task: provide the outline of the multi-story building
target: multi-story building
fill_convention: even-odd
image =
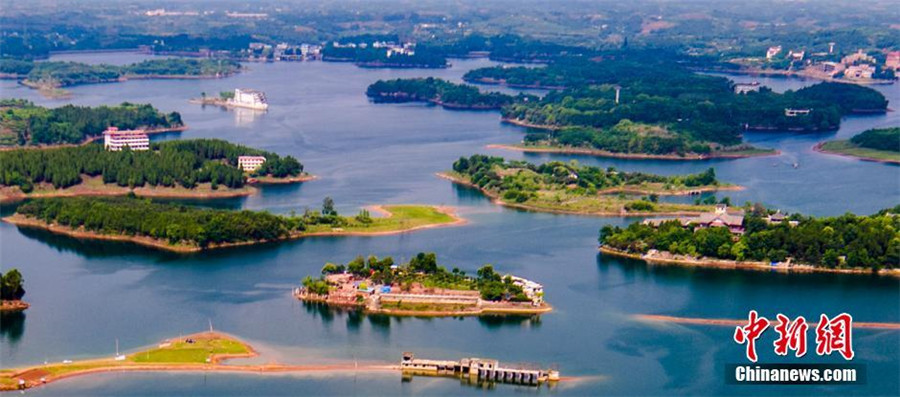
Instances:
[[[885,63],[885,67],[891,69],[897,70],[900,69],[900,51],[892,51],[887,54]]]
[[[120,151],[127,147],[131,150],[139,151],[140,150],[149,150],[149,138],[144,130],[120,130],[116,127],[110,127],[103,132],[104,138],[104,149],[112,151]]]
[[[844,77],[850,79],[871,79],[875,71],[875,68],[868,64],[862,64],[860,65],[855,65],[849,66],[845,69],[844,73]]]
[[[242,107],[261,110],[266,110],[268,107],[267,99],[264,93],[261,91],[249,89],[235,89],[234,96],[229,102],[230,105],[238,107]]]
[[[238,156],[238,167],[242,170],[247,172],[251,172],[255,171],[261,167],[264,162],[265,164],[266,158],[263,156]]]
[[[781,46],[772,46],[774,47],[769,47],[766,54],[766,60],[770,60],[776,56],[777,54],[781,52],[782,48]]]

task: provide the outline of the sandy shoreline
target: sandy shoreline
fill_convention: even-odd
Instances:
[[[693,259],[677,257],[651,257],[635,253],[631,253],[600,245],[599,250],[603,254],[639,260],[655,265],[675,265],[691,267],[731,269],[742,269],[760,271],[772,271],[786,273],[834,273],[864,275],[876,275],[900,278],[900,269],[884,269],[874,272],[869,269],[860,268],[844,269],[837,269],[818,267],[808,265],[774,266],[767,262],[755,261],[738,261],[709,258]]]
[[[0,313],[7,313],[20,312],[26,310],[31,306],[27,302],[20,300],[2,300],[0,303]]]
[[[491,149],[501,149],[525,152],[544,153],[579,154],[601,157],[629,159],[648,159],[661,160],[684,161],[698,161],[714,159],[733,159],[768,156],[776,156],[782,153],[776,150],[769,153],[749,154],[728,154],[724,152],[720,154],[680,156],[674,155],[643,154],[637,153],[619,153],[596,149],[579,148],[569,147],[550,148],[540,147],[531,147],[522,145],[490,144],[485,147]]]
[[[208,363],[187,362],[183,363],[160,363],[122,362],[111,359],[95,359],[73,362],[72,366],[96,366],[57,375],[44,369],[47,365],[13,369],[5,377],[15,380],[13,388],[8,383],[0,387],[0,391],[9,391],[18,390],[18,380],[25,380],[25,388],[38,387],[68,378],[100,373],[123,372],[207,372],[271,374],[333,373],[338,374],[345,373],[399,371],[399,366],[390,364],[365,364],[349,363],[313,365],[292,365],[273,363],[254,365],[228,365],[221,362],[231,359],[255,357],[259,355],[251,346],[230,335],[219,332],[203,332],[184,336],[180,338],[224,338],[236,340],[244,345],[249,352],[236,354],[213,354]]]
[[[179,253],[194,253],[213,249],[253,245],[292,240],[309,237],[322,236],[381,236],[399,234],[421,230],[440,227],[458,226],[467,223],[467,220],[458,216],[451,206],[433,207],[438,211],[451,217],[454,221],[445,223],[420,225],[403,229],[380,231],[335,231],[306,233],[302,232],[294,232],[283,238],[275,240],[247,241],[218,244],[212,244],[204,248],[194,245],[187,245],[183,244],[171,245],[167,241],[144,236],[111,235],[88,231],[82,228],[74,229],[70,227],[56,224],[50,224],[38,219],[16,214],[2,218],[2,221],[21,227],[40,229],[53,233],[81,239],[87,239],[126,242]],[[373,206],[379,211],[390,211],[379,206]]]
[[[817,144],[812,147],[813,151],[825,154],[840,156],[854,159],[863,161],[867,161],[880,163],[893,164],[900,164],[900,160],[881,159],[862,156],[858,156],[846,153],[831,151],[824,149],[823,146],[830,141],[825,141]]]
[[[666,216],[692,216],[699,215],[703,211],[660,211],[651,213],[643,212],[616,212],[606,211],[594,212],[574,211],[554,209],[548,209],[515,203],[506,202],[500,199],[499,195],[493,192],[485,190],[470,182],[453,176],[443,172],[434,174],[441,178],[446,179],[454,183],[476,189],[489,198],[494,203],[502,206],[535,212],[540,212],[561,214],[590,216],[613,217],[643,217]]]

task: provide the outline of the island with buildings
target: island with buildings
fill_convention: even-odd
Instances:
[[[297,183],[312,180],[312,176],[303,171],[303,165],[294,158],[213,139],[181,140],[151,143],[146,130],[121,130],[111,126],[103,134],[103,145],[96,144],[35,150],[25,148],[0,151],[0,158],[6,170],[0,177],[0,202],[18,201],[27,198],[73,196],[112,196],[132,194],[151,197],[196,198],[219,198],[251,195],[257,191],[251,184],[280,183]]]
[[[81,239],[129,242],[153,248],[182,253],[197,252],[210,249],[268,243],[314,236],[374,236],[400,233],[430,228],[464,224],[465,220],[456,216],[450,208],[413,205],[391,205],[370,207],[384,216],[372,217],[369,209],[363,209],[355,216],[341,216],[336,212],[332,198],[325,198],[321,211],[306,210],[303,214],[276,215],[263,211],[243,211],[198,207],[131,197],[60,197],[33,199],[17,206],[14,214],[3,218],[3,221],[25,228],[34,228]]]
[[[236,107],[264,111],[268,109],[268,102],[266,96],[262,91],[250,89],[236,89],[232,92],[221,92],[219,97],[209,97],[204,93],[198,98],[192,99],[191,102],[206,105],[213,105],[228,108],[232,108]]]
[[[709,209],[709,205],[668,203],[660,200],[660,196],[697,195],[706,192],[739,190],[743,187],[720,183],[715,176],[715,171],[711,168],[699,174],[672,176],[665,176],[636,172],[624,172],[610,168],[604,169],[597,167],[554,161],[536,165],[521,161],[507,161],[502,158],[478,155],[454,161],[453,170],[437,174],[455,183],[476,188],[500,205],[535,211],[604,216],[640,216],[668,214],[696,214]]]
[[[814,146],[814,150],[825,153],[857,158],[862,160],[895,164],[900,164],[900,126],[890,128],[878,128],[865,131],[847,140],[840,140],[823,142]]]
[[[601,254],[642,260],[650,264],[669,264],[691,266],[790,272],[831,272],[886,275],[900,278],[900,206],[884,210],[869,216],[844,215],[836,217],[810,217],[797,214],[787,215],[777,211],[768,210],[757,204],[738,210],[729,209],[725,204],[716,205],[715,211],[694,216],[649,219],[631,224],[625,228],[607,225],[600,230],[599,240]]]
[[[322,269],[322,276],[314,278],[308,275],[294,292],[295,297],[305,302],[322,303],[332,306],[362,309],[367,313],[407,316],[472,316],[494,314],[535,315],[548,312],[552,309],[544,300],[543,286],[533,281],[511,275],[501,275],[489,264],[478,269],[474,277],[456,268],[451,271],[438,264],[435,253],[419,253],[405,263],[395,263],[392,257],[378,258],[372,255],[367,258],[359,256],[345,265],[328,263]]]

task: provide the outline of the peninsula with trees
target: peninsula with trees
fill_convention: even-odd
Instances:
[[[322,270],[322,275],[317,278],[309,276],[303,279],[302,286],[294,291],[297,298],[306,302],[321,302],[331,306],[358,308],[368,313],[413,316],[458,316],[496,314],[534,315],[549,312],[552,308],[545,303],[543,287],[538,283],[519,277],[497,273],[491,264],[478,269],[474,277],[457,268],[450,270],[438,264],[436,254],[420,252],[405,263],[395,264],[392,257],[379,258],[373,255],[367,257],[359,256],[346,264],[326,263]]]
[[[89,64],[74,62],[59,62],[53,61],[39,62],[16,60],[0,60],[0,74],[5,77],[19,79],[23,85],[33,88],[51,91],[64,87],[85,84],[117,82],[136,79],[196,79],[228,77],[240,71],[241,65],[236,61],[220,59],[165,58],[167,59],[153,59],[127,65]]]
[[[545,67],[492,67],[472,70],[463,77],[469,83],[500,84],[523,88],[543,88],[553,90],[541,98],[530,95],[511,96],[497,93],[482,93],[476,87],[434,79],[405,79],[377,82],[369,87],[366,94],[378,102],[425,101],[444,105],[449,108],[500,109],[503,121],[530,128],[521,145],[505,145],[496,147],[519,150],[578,153],[608,157],[698,160],[713,158],[736,158],[777,154],[775,150],[757,148],[742,142],[742,132],[757,130],[795,132],[833,131],[839,127],[842,117],[850,114],[886,112],[888,102],[879,91],[858,85],[827,82],[779,94],[765,87],[746,90],[723,77],[699,74],[664,57],[657,59],[642,51],[618,51],[586,59],[582,57],[558,57]]]
[[[667,203],[660,200],[660,196],[691,195],[705,192],[742,189],[740,186],[722,184],[716,178],[714,169],[691,175],[665,176],[636,172],[622,172],[611,167],[607,169],[557,161],[537,165],[521,161],[507,161],[500,157],[474,155],[467,158],[463,157],[454,162],[452,171],[443,172],[438,175],[459,184],[476,188],[500,205],[535,211],[604,216],[644,216],[658,214],[696,214],[710,209],[710,205]]]
[[[12,268],[5,272],[0,271],[0,313],[19,312],[26,310],[30,305],[22,300],[25,293],[23,276],[18,269]]]
[[[20,227],[36,228],[78,238],[130,242],[158,249],[186,253],[210,249],[288,240],[312,236],[337,236],[352,235],[367,236],[391,234],[442,226],[458,225],[465,222],[448,208],[416,205],[395,205],[370,207],[385,216],[372,217],[369,209],[364,209],[354,216],[341,216],[335,211],[333,199],[325,198],[321,211],[306,210],[302,215],[277,215],[259,211],[214,209],[154,201],[132,197],[68,197],[30,200],[18,206],[15,213],[2,219]]]
[[[366,95],[377,103],[426,102],[436,104],[448,109],[469,110],[497,110],[513,102],[515,97],[497,92],[483,93],[475,86],[453,83],[441,79],[428,77],[428,78],[380,80],[372,84],[367,88]]]
[[[863,132],[855,136],[848,140],[841,140],[824,142],[816,145],[814,149],[819,152],[839,155],[857,158],[863,160],[896,164],[900,164],[900,127],[872,129]]]
[[[0,149],[15,147],[44,147],[56,145],[73,145],[86,143],[101,137],[104,131],[111,126],[126,130],[140,128],[149,134],[165,132],[181,131],[186,128],[179,112],[164,113],[148,104],[134,104],[126,102],[116,106],[101,106],[93,107],[68,105],[52,108],[37,106],[30,101],[19,99],[1,99],[0,104]]]
[[[121,195],[132,193],[142,196],[198,198],[231,197],[252,194],[257,190],[247,185],[254,183],[287,183],[308,181],[314,178],[303,172],[304,166],[295,158],[214,139],[197,139],[153,142],[147,150],[108,150],[98,144],[37,150],[23,149],[0,151],[0,161],[5,165],[0,177],[0,201],[12,201],[35,197]],[[258,159],[261,163],[250,169],[240,163],[242,158]]]
[[[718,212],[693,218],[675,218],[653,219],[633,223],[625,228],[607,225],[599,231],[600,253],[642,260],[651,264],[670,264],[690,266],[750,269],[763,271],[871,273],[900,277],[900,205],[868,216],[858,216],[850,213],[835,217],[814,217],[797,214],[787,215],[777,211],[768,210],[759,204],[746,207],[740,214]]]

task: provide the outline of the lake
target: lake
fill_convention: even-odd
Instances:
[[[640,161],[568,155],[533,154],[485,149],[486,144],[519,142],[524,134],[521,128],[500,123],[498,112],[450,111],[424,104],[373,104],[363,95],[367,86],[378,79],[432,76],[458,81],[467,70],[496,64],[486,59],[454,60],[451,68],[440,70],[361,69],[347,63],[249,63],[247,72],[221,80],[148,80],[72,87],[72,99],[51,100],[10,81],[0,81],[3,97],[26,98],[46,106],[116,104],[124,101],[150,103],[164,111],[179,111],[190,129],[163,138],[219,138],[297,157],[318,180],[300,185],[265,187],[258,196],[198,203],[284,213],[320,208],[323,197],[332,196],[341,212],[352,213],[369,204],[418,203],[456,206],[469,225],[381,237],[326,237],[184,255],[159,252],[127,244],[86,242],[0,224],[0,256],[3,268],[17,267],[23,272],[30,308],[23,316],[3,318],[0,339],[3,368],[113,354],[117,338],[121,347],[137,349],[170,337],[215,328],[244,338],[272,360],[287,363],[358,360],[396,363],[404,350],[422,357],[454,359],[473,356],[557,366],[564,376],[580,377],[548,390],[502,385],[489,390],[495,394],[707,394],[812,393],[816,394],[900,394],[900,331],[854,330],[855,362],[868,365],[868,383],[860,386],[749,387],[725,385],[725,364],[745,362],[744,347],[733,342],[731,327],[636,322],[635,313],[712,318],[745,318],[751,308],[772,319],[778,313],[810,319],[847,312],[857,321],[900,322],[900,283],[895,279],[829,274],[789,275],[760,272],[659,267],[597,255],[597,231],[605,224],[625,225],[633,220],[532,213],[497,207],[479,193],[433,176],[461,156],[482,153],[537,162],[574,159],[586,164],[666,174],[699,172],[713,165],[721,181],[747,186],[747,190],[727,193],[735,203],[756,201],[788,211],[815,215],[866,214],[900,203],[899,167],[815,153],[811,146],[823,140],[846,139],[868,128],[900,125],[898,113],[847,118],[838,132],[807,134],[769,132],[745,134],[746,142],[781,150],[782,156],[700,162]],[[436,251],[440,264],[472,272],[484,264],[543,283],[554,312],[536,319],[508,317],[423,319],[370,316],[303,305],[289,296],[302,277],[317,273],[326,261],[345,263],[360,254],[390,255],[404,261],[421,251]],[[27,392],[34,395],[313,394],[480,394],[484,391],[453,380],[418,377],[403,383],[399,374],[281,375],[194,374],[108,374],[70,379]],[[237,88],[263,89],[271,103],[268,113],[191,105],[188,98]],[[144,54],[67,54],[53,59],[121,63],[145,60]],[[758,80],[776,90],[797,89],[814,81],[729,76],[740,81]],[[773,355],[771,330],[758,341],[759,362],[791,362]],[[891,108],[900,107],[900,87],[877,86],[891,101]],[[808,355],[801,362],[835,362],[839,359]]]

